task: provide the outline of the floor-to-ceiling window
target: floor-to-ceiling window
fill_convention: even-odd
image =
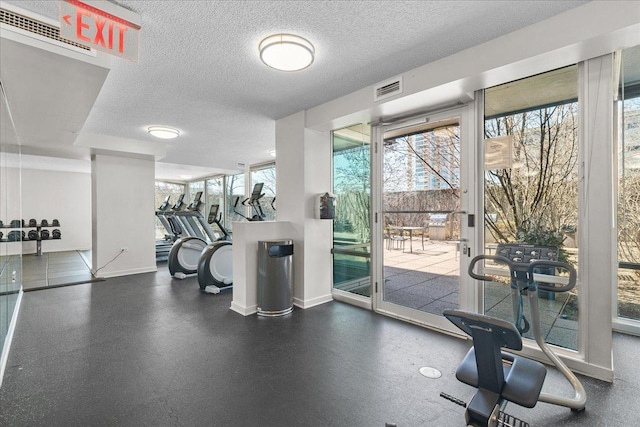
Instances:
[[[640,45],[621,52],[620,82],[617,100],[618,176],[618,263],[616,308],[614,312],[618,318],[618,322],[626,323],[627,330],[640,334],[640,138]]]
[[[247,215],[247,212],[245,208],[241,203],[245,198],[245,173],[230,175],[225,176],[226,185],[225,204],[226,204],[225,221],[225,226],[228,230],[232,230],[232,223],[235,221],[241,221],[245,219],[242,216],[236,213],[236,211],[241,213],[243,215]]]
[[[192,182],[189,182],[187,186],[188,192],[188,201],[186,198],[185,201],[187,204],[191,203],[198,192],[202,192],[201,196],[203,200],[204,198],[205,185],[205,181],[196,181]]]
[[[335,290],[367,297],[371,297],[371,238],[370,215],[370,125],[360,124],[334,131],[332,139],[333,155],[333,191],[337,198],[337,212],[333,224],[333,286]]]
[[[271,164],[251,168],[251,189],[257,183],[263,183],[262,193],[265,195],[259,200],[261,210],[264,215],[264,220],[271,221],[276,220],[276,171],[275,164],[271,163]]]
[[[485,253],[495,255],[518,251],[524,254],[519,258],[523,263],[541,254],[541,247],[553,259],[569,263],[577,269],[579,265],[578,236],[579,145],[578,140],[578,66],[575,65],[494,87],[485,90],[484,151],[484,219]],[[579,285],[569,292],[557,293],[539,292],[542,335],[547,342],[574,350],[578,350],[578,305]],[[484,311],[488,314],[525,325],[525,319],[514,319],[514,306],[508,276],[484,284]],[[522,290],[523,315],[530,320],[526,291]],[[525,337],[532,338],[532,329],[522,326],[521,331]]]
[[[168,210],[170,211],[172,206],[178,199],[180,195],[185,193],[185,185],[183,184],[173,183],[160,181],[156,181],[155,186],[155,207],[156,209],[160,208],[168,196],[169,200]],[[167,230],[161,219],[156,214],[156,240],[164,240],[166,236],[172,236],[171,230]]]
[[[219,176],[217,177],[213,177],[206,180],[206,187],[205,216],[207,216],[209,212],[212,205],[217,204],[219,207],[219,212],[224,212],[224,176]]]

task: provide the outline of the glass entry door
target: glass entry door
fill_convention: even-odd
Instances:
[[[463,108],[417,120],[422,123],[379,128],[376,136],[379,144],[377,152],[381,193],[378,225],[381,243],[379,250],[382,267],[377,279],[376,309],[403,318],[437,328],[458,332],[442,314],[445,309],[473,309],[474,298],[466,273],[466,268],[471,257],[474,238],[469,231],[474,207],[474,189],[466,185],[473,174],[473,162],[468,161],[474,144],[467,139],[466,115],[468,110]]]

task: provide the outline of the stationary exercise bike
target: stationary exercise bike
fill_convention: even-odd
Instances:
[[[511,426],[528,427],[527,423],[503,412],[507,402],[513,402],[522,406],[532,408],[539,402],[544,402],[567,407],[576,413],[584,410],[586,403],[586,393],[581,383],[545,342],[541,332],[538,299],[538,290],[550,292],[567,292],[575,286],[576,270],[569,264],[549,259],[554,255],[543,247],[520,245],[519,253],[509,258],[493,255],[479,255],[472,259],[469,268],[469,275],[477,280],[492,281],[492,278],[474,272],[475,266],[481,261],[488,260],[509,268],[515,315],[521,329],[525,328],[519,299],[526,294],[529,299],[531,322],[526,322],[526,328],[532,327],[536,342],[548,358],[566,378],[574,389],[574,398],[566,398],[541,392],[547,369],[539,362],[505,352],[500,349],[522,350],[522,340],[519,329],[514,324],[489,316],[457,310],[445,310],[443,314],[456,326],[473,338],[473,345],[456,372],[457,379],[479,389],[468,404],[444,393],[440,395],[466,408],[465,417],[468,426]],[[563,270],[568,276],[557,276],[548,274]]]
[[[206,246],[201,252],[197,267],[197,275],[200,288],[204,292],[216,294],[222,290],[231,288],[233,283],[233,262],[231,236],[221,223],[221,214],[218,214],[219,208],[219,204],[215,204],[210,207],[210,211],[207,220],[208,224],[214,224],[218,227],[222,234],[220,238]]]

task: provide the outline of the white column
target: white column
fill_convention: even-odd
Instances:
[[[155,164],[153,159],[128,158],[97,154],[92,157],[92,224],[93,228],[92,259],[92,266],[98,277],[110,277],[147,272],[156,271],[155,254],[155,231],[154,200],[155,188],[154,184]]]
[[[579,253],[579,312],[580,350],[588,365],[589,374],[608,381],[613,381],[612,344],[612,283],[616,282],[617,264],[615,215],[616,203],[614,189],[614,165],[616,153],[613,137],[613,102],[612,55],[605,55],[585,62],[582,67],[579,99],[580,107],[580,128],[582,171],[582,184],[580,192]]]
[[[300,112],[276,121],[276,148],[277,158],[276,167],[278,220],[290,222],[292,226],[294,245],[294,302],[298,307],[306,308],[332,300],[331,294],[332,282],[332,221],[314,219],[315,195],[331,191],[331,156],[330,133],[305,129],[305,112]]]

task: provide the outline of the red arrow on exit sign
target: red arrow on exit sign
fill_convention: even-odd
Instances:
[[[128,59],[137,62],[138,58],[140,25],[135,22],[140,22],[139,16],[128,10],[106,1],[83,2],[76,0],[60,0],[60,33],[61,37],[112,55]]]

